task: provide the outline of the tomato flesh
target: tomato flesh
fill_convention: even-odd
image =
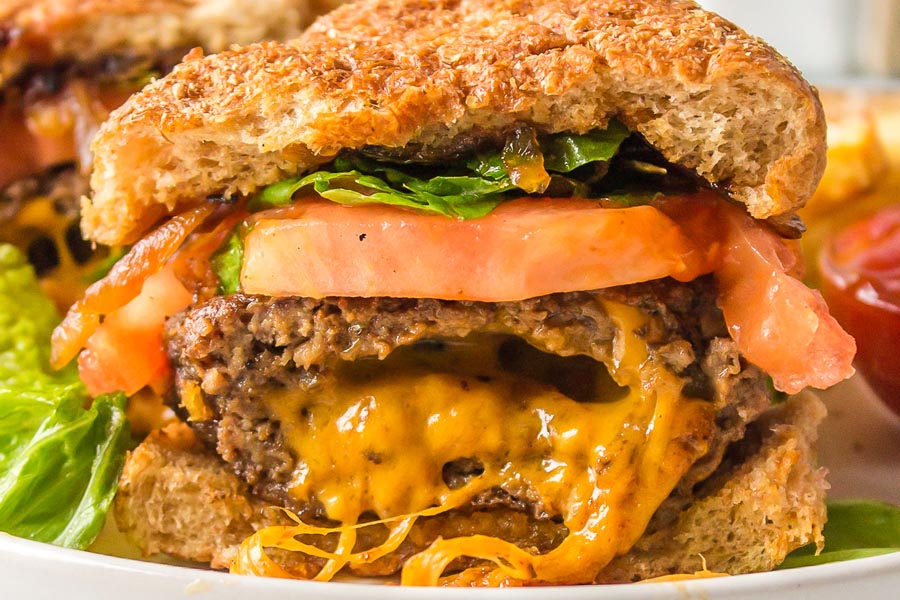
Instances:
[[[108,314],[87,342],[78,358],[79,374],[91,395],[121,390],[130,396],[146,385],[164,378],[170,368],[163,344],[162,332],[165,319],[189,305],[193,296],[176,277],[170,266],[150,276],[144,283],[139,295],[124,306]]]
[[[0,127],[4,133],[0,141],[0,187],[54,165],[81,158],[90,140],[89,134],[105,119],[109,112],[122,104],[130,94],[125,90],[109,87],[85,89],[84,93],[70,86],[54,97],[40,101],[24,110],[19,107],[6,107],[0,114]]]
[[[823,279],[823,291],[835,316],[856,339],[859,346],[856,364],[873,389],[886,404],[900,415],[900,207],[894,206],[882,210],[840,232],[825,245],[819,258]]]
[[[726,209],[724,220],[728,223],[723,260],[716,272],[720,296],[719,302],[732,337],[749,360],[767,372],[781,391],[796,393],[808,386],[824,389],[852,375],[854,371],[851,365],[856,349],[854,341],[836,322],[819,292],[810,289],[790,273],[801,260],[774,232],[759,226],[741,211]]]
[[[743,355],[771,376],[777,390],[795,394],[807,386],[825,389],[853,375],[852,361],[856,351],[855,343],[831,315],[821,295],[794,277],[801,263],[798,246],[789,243],[767,227],[755,221],[741,209],[708,195],[701,195],[691,199],[665,198],[657,204],[673,218],[701,248],[718,248],[719,259],[714,271],[719,290],[718,302],[731,335]]]
[[[329,201],[308,198],[288,208],[258,214],[246,239],[241,282],[246,293],[276,296],[378,296],[503,301],[519,300],[557,292],[596,289],[672,276],[685,282],[711,270],[712,264],[702,258],[672,220],[654,207],[606,208],[591,200],[525,198],[505,203],[483,218],[463,221],[427,215],[383,205],[345,207]]]

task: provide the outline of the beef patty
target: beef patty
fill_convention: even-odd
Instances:
[[[717,433],[706,456],[696,463],[655,517],[651,528],[664,526],[682,509],[694,486],[716,468],[727,445],[743,436],[745,426],[770,404],[766,375],[742,359],[727,333],[722,316],[715,303],[715,286],[710,277],[689,283],[664,280],[598,291],[555,294],[518,302],[491,303],[426,299],[354,298],[275,298],[237,294],[213,298],[169,320],[166,333],[168,351],[176,376],[176,385],[170,401],[184,412],[184,405],[191,406],[192,424],[200,439],[217,452],[260,498],[292,509],[305,519],[322,520],[326,514],[314,498],[302,503],[288,493],[298,462],[284,438],[280,423],[263,398],[282,389],[308,389],[337,374],[345,363],[369,357],[385,358],[398,348],[419,344],[435,345],[479,333],[510,335],[545,353],[610,364],[618,325],[606,312],[601,302],[610,300],[634,306],[651,319],[641,333],[650,348],[650,359],[685,380],[685,394],[706,399],[717,407]],[[526,490],[493,489],[473,499],[470,510],[504,507],[522,511],[539,520],[553,518]],[[463,459],[445,465],[442,475],[448,488],[478,472],[478,463]]]

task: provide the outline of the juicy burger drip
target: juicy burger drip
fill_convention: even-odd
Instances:
[[[307,392],[293,390],[270,396],[266,400],[279,419],[287,443],[299,460],[289,492],[299,501],[318,500],[329,518],[342,523],[337,549],[328,553],[296,542],[295,534],[335,532],[308,526],[264,528],[245,542],[231,570],[244,573],[274,574],[254,563],[269,561],[263,546],[299,550],[330,559],[316,579],[328,579],[344,565],[367,563],[397,547],[418,516],[430,516],[464,505],[480,493],[499,487],[513,495],[529,490],[548,514],[560,516],[569,533],[558,547],[537,556],[500,539],[482,535],[441,539],[406,562],[402,576],[403,584],[432,585],[439,583],[495,584],[525,581],[588,583],[611,559],[628,550],[643,533],[653,513],[695,461],[706,452],[715,422],[711,403],[682,396],[682,380],[648,358],[648,347],[639,334],[649,318],[633,307],[605,301],[604,306],[619,328],[609,372],[616,383],[627,388],[622,397],[579,403],[547,384],[505,372],[496,364],[497,344],[485,343],[468,352],[452,353],[437,371],[427,358],[403,359],[354,367]],[[353,553],[360,516],[373,513],[391,527],[387,543],[368,551]],[[463,458],[477,461],[484,468],[451,489],[441,476],[444,464]],[[460,556],[488,560],[494,567],[470,569],[440,581],[447,566]]]

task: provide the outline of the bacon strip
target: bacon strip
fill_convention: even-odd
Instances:
[[[159,271],[186,239],[215,209],[214,205],[207,203],[175,216],[134,245],[128,253],[114,265],[107,276],[91,285],[86,291],[84,297],[72,306],[60,325],[54,330],[51,340],[51,365],[55,368],[62,368],[74,358],[100,324],[100,317],[124,306],[138,295],[147,278]]]

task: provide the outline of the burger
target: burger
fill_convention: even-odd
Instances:
[[[297,36],[312,18],[307,0],[273,0],[266,2],[189,0],[139,2],[117,1],[46,0],[27,2],[8,0],[0,4],[0,130],[3,134],[0,155],[0,240],[17,245],[29,258],[49,292],[65,310],[86,288],[84,280],[104,265],[106,252],[95,252],[81,237],[78,227],[79,200],[88,190],[87,176],[91,161],[89,142],[109,113],[150,80],[166,73],[195,45],[210,51],[224,50],[231,43],[249,43],[263,39],[288,39]]]
[[[116,503],[118,525],[147,553],[162,552],[240,573],[325,580],[341,573],[374,576],[399,574],[402,584],[517,585],[630,581],[703,570],[734,573],[771,569],[797,546],[822,542],[825,478],[814,462],[815,429],[825,409],[802,389],[827,387],[851,375],[854,342],[832,319],[820,296],[800,283],[797,241],[803,227],[793,213],[811,195],[824,167],[825,125],[816,91],[772,48],[691,2],[363,0],[331,12],[293,42],[256,44],[210,56],[194,55],[114,111],[95,139],[91,195],[82,202],[82,231],[98,244],[133,244],[129,252],[74,305],[53,336],[54,364],[76,360],[91,391],[154,389],[164,393],[185,421],[152,434],[128,458]]]

